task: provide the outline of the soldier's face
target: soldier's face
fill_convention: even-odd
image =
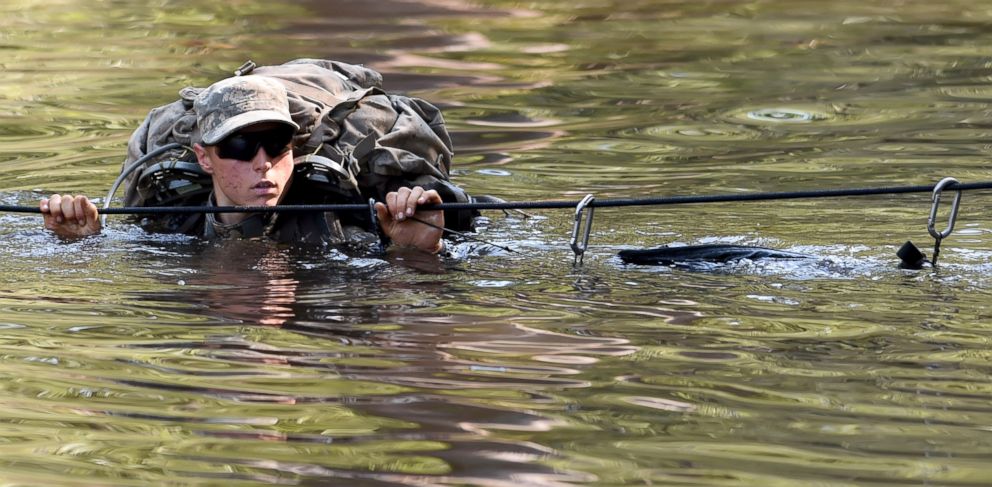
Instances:
[[[213,177],[215,197],[219,206],[274,206],[280,202],[288,188],[293,171],[293,156],[289,139],[281,136],[286,132],[282,124],[260,124],[247,127],[214,146],[194,146],[202,168]],[[285,140],[284,144],[272,142],[275,140]],[[224,143],[233,138],[230,144]]]

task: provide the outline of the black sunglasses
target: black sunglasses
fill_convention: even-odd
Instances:
[[[216,144],[218,155],[222,158],[250,161],[254,158],[260,147],[272,158],[289,151],[294,132],[290,127],[286,129],[275,129],[256,132],[238,132],[227,137]]]

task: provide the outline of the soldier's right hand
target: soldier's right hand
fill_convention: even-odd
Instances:
[[[44,218],[44,226],[61,237],[75,238],[98,234],[102,227],[97,208],[87,197],[82,195],[76,196],[55,194],[47,198],[41,200],[39,206]]]

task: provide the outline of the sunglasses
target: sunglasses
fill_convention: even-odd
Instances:
[[[255,132],[238,132],[225,138],[215,145],[218,155],[222,158],[246,161],[252,160],[261,148],[271,157],[275,157],[288,151],[294,134],[292,128],[286,129],[277,129]]]

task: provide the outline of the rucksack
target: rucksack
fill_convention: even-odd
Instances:
[[[234,75],[262,75],[278,80],[286,86],[291,116],[300,127],[293,140],[295,163],[294,186],[305,185],[310,203],[365,203],[370,197],[382,202],[387,193],[403,186],[420,186],[438,191],[446,202],[470,202],[467,194],[448,180],[453,153],[451,141],[440,110],[425,100],[383,92],[381,74],[366,67],[329,60],[299,59],[281,65],[258,67],[248,61]],[[199,166],[191,147],[200,140],[193,103],[202,88],[186,87],[180,91],[180,99],[167,105],[153,109],[131,136],[119,183],[124,186],[124,205],[129,206],[196,206],[205,204],[212,188],[211,178]],[[155,230],[188,233],[196,227],[203,215],[173,215],[144,218],[142,224]],[[470,229],[474,212],[446,211],[446,226],[458,229]],[[368,213],[340,215],[341,221],[367,225]],[[143,157],[172,143],[182,145],[136,164]]]

